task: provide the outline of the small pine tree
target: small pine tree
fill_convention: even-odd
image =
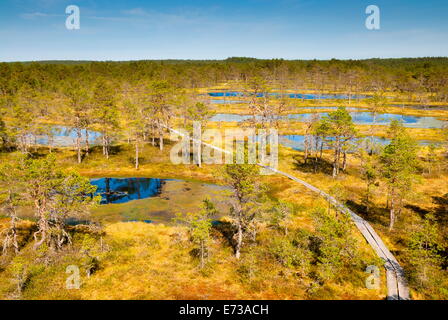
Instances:
[[[241,249],[243,245],[244,239],[250,235],[255,239],[257,229],[256,226],[256,220],[261,216],[262,212],[260,206],[263,201],[264,189],[258,181],[259,173],[259,169],[256,165],[246,164],[229,164],[225,166],[225,175],[229,186],[233,191],[230,214],[234,225],[236,229],[235,240],[235,257],[239,260],[241,253]]]
[[[19,251],[17,223],[19,219],[18,214],[18,208],[23,205],[24,199],[20,189],[23,188],[22,179],[22,173],[16,166],[9,164],[2,164],[0,167],[0,182],[2,186],[0,189],[0,208],[10,219],[10,226],[4,232],[2,254],[7,254],[8,249],[13,248],[16,255]],[[23,160],[21,157],[19,161]]]
[[[95,197],[91,196],[96,192],[96,187],[90,184],[89,179],[83,177],[74,171],[66,171],[57,168],[55,155],[51,154],[46,157],[41,159],[27,159],[18,164],[19,169],[22,173],[20,181],[24,187],[21,191],[21,196],[33,207],[35,215],[37,219],[37,230],[34,234],[35,244],[35,248],[45,245],[56,250],[60,250],[64,244],[71,243],[71,237],[66,230],[66,220],[71,217],[74,218],[88,214],[91,207],[99,203],[100,196]]]
[[[374,194],[375,188],[378,182],[379,176],[380,174],[378,168],[378,157],[374,154],[370,155],[365,151],[361,149],[361,178],[365,181],[366,185],[365,195],[363,198],[363,202],[366,207],[366,211],[369,212],[372,204],[372,198]]]
[[[342,159],[342,169],[345,170],[347,165],[347,153],[350,147],[350,143],[356,136],[356,130],[351,116],[345,107],[339,107],[336,111],[329,113],[328,117],[322,119],[319,131],[325,136],[327,144],[331,146],[334,151],[333,168],[332,176],[335,177],[339,175],[341,164],[341,157]]]
[[[280,201],[277,203],[271,208],[270,213],[270,221],[271,225],[283,231],[285,235],[288,235],[288,227],[291,222],[291,217],[293,212],[293,208],[291,204],[284,201]]]
[[[212,222],[211,218],[216,215],[217,211],[213,203],[208,199],[203,200],[202,208],[199,212],[195,213],[187,213],[184,215],[178,215],[178,220],[187,223],[189,230],[190,238],[193,243],[197,246],[198,251],[198,255],[200,259],[200,268],[202,269],[205,267],[207,258],[209,254],[210,234],[212,226]]]
[[[357,258],[358,256],[357,241],[352,235],[352,223],[350,218],[347,214],[343,213],[336,215],[321,208],[317,208],[313,213],[313,218],[315,223],[316,235],[320,243],[318,251],[318,264],[317,268],[319,277],[322,281],[326,281],[336,277],[345,269],[359,262]]]
[[[99,124],[102,135],[103,154],[108,160],[110,152],[111,137],[115,134],[115,130],[119,127],[119,113],[116,100],[117,100],[115,89],[112,84],[104,80],[100,80],[96,85],[93,93],[94,115],[95,120]]]
[[[427,215],[424,219],[422,224],[419,224],[416,228],[410,235],[406,252],[406,255],[411,266],[410,271],[411,280],[418,286],[424,288],[429,289],[434,292],[437,292],[442,283],[447,280],[446,272],[443,271],[442,266],[444,262],[444,258],[441,254],[445,249],[445,245],[442,237],[440,233],[438,225],[433,215]]]
[[[411,193],[413,184],[416,179],[415,173],[418,165],[417,154],[417,144],[409,135],[401,123],[395,120],[390,123],[389,134],[391,137],[391,142],[384,148],[380,158],[382,176],[386,183],[388,188],[388,196],[390,204],[390,222],[389,229],[392,230],[397,219],[404,205],[404,201],[407,195]]]

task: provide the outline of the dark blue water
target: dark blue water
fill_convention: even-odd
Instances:
[[[100,178],[98,179],[92,179],[90,184],[97,186],[97,190],[96,194],[102,196],[101,204],[124,203],[134,200],[149,198],[160,194],[162,185],[165,179],[147,178]]]
[[[245,95],[241,92],[211,92],[207,94],[212,97],[242,97]]]
[[[345,100],[349,99],[349,95],[333,94],[325,94],[323,95],[313,94],[287,93],[289,94],[273,93],[269,93],[270,96],[279,97],[285,96],[294,99],[310,100],[323,99],[332,99]],[[242,92],[235,92],[230,91],[228,92],[212,92],[208,93],[209,96],[214,97],[238,97],[249,96]],[[350,99],[363,99],[369,97],[364,95],[352,95]],[[255,97],[261,97],[265,96],[265,93],[258,93]]]
[[[322,95],[310,94],[287,94],[286,96],[290,97],[289,98],[306,100],[325,99],[327,99],[348,100],[349,98],[354,99],[364,99],[368,97],[364,95],[352,95],[350,98],[348,95],[334,94],[326,94]]]
[[[151,220],[138,220],[132,219],[134,220],[127,220],[124,222],[141,222],[149,224],[153,223],[153,221]]]
[[[351,112],[352,119],[355,124],[364,125],[388,125],[393,119],[401,121],[405,127],[416,128],[441,128],[445,122],[434,117],[409,116],[396,114],[381,114],[377,115],[374,124],[372,112]],[[232,122],[239,122],[248,120],[253,117],[250,115],[228,114],[217,114],[211,118],[211,121]],[[315,113],[304,113],[300,114],[291,114],[279,117],[279,119],[289,119],[304,122],[309,120]],[[328,112],[317,113],[323,117],[328,116]]]

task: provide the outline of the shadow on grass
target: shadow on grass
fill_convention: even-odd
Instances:
[[[151,162],[149,158],[139,156],[139,161],[138,161],[140,166],[143,165],[150,164]],[[136,158],[134,157],[136,156],[129,156],[128,159],[128,163],[131,165],[135,165]]]
[[[361,203],[356,202],[352,200],[347,200],[345,205],[354,212],[366,220],[366,221],[385,226],[389,225],[388,224],[387,218],[389,215],[389,211],[387,208],[374,206],[371,205],[368,210],[366,205]]]
[[[50,154],[49,152],[49,148],[43,147],[39,147],[37,148],[33,148],[28,151],[29,156],[34,159],[38,159],[43,158]],[[54,149],[52,149],[52,153],[58,153],[58,151]]]
[[[222,236],[223,237],[225,241],[230,247],[235,248],[236,243],[234,237],[236,233],[236,227],[229,222],[223,221],[217,221],[219,222],[213,224],[213,230],[215,230],[218,236]]]
[[[437,196],[432,196],[433,201],[437,206],[435,209],[435,216],[437,220],[443,223],[444,223],[448,222],[448,193],[441,197]]]
[[[123,145],[112,145],[114,146],[110,146],[109,151],[109,155],[116,155],[120,154],[123,150]]]
[[[293,161],[294,170],[299,170],[303,172],[310,173],[323,173],[329,175],[331,175],[333,170],[333,164],[328,161],[327,160],[318,158],[317,160],[314,158],[308,158],[306,165],[304,162],[304,156],[300,155],[295,155],[294,157],[293,155],[294,163]]]
[[[422,218],[426,218],[424,217],[432,211],[425,209],[424,209],[416,205],[408,204],[407,203],[404,207],[407,209],[411,210],[416,213]]]

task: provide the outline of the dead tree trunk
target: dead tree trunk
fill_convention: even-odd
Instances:
[[[78,164],[80,164],[82,160],[81,153],[81,136],[82,138],[81,128],[78,128],[76,129],[77,133],[76,144],[77,152],[77,156]]]
[[[238,228],[236,238],[235,255],[236,259],[240,259],[241,249],[242,245],[243,235],[242,225],[241,221],[238,221]]]
[[[164,146],[163,135],[163,130],[161,126],[159,128],[159,145],[160,151],[163,151]]]
[[[138,139],[136,139],[135,148],[135,169],[138,170],[139,168],[139,143]]]
[[[342,168],[344,172],[346,171],[347,163],[347,153],[345,150],[343,153],[343,168]]]
[[[86,153],[85,153],[87,157],[89,154],[90,149],[89,142],[89,132],[86,127],[85,131],[86,135],[85,142],[86,143],[85,150]]]

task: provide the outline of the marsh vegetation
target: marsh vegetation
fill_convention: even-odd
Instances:
[[[279,169],[314,185],[336,198],[370,223],[403,266],[414,299],[448,299],[447,245],[448,161],[448,58],[345,61],[296,61],[232,58],[222,61],[146,61],[115,63],[111,62],[0,64],[0,206],[0,299],[385,299],[386,287],[382,264],[348,217],[318,196],[278,175],[260,175],[257,167],[250,164],[207,164],[201,160],[195,164],[174,165],[170,160],[170,150],[173,145],[167,127],[174,127],[192,131],[194,121],[200,121],[204,127],[222,131],[229,128],[277,129],[280,136]],[[374,290],[365,287],[366,268],[372,264],[381,268],[381,286]],[[82,284],[79,290],[66,289],[66,267],[79,266]]]

